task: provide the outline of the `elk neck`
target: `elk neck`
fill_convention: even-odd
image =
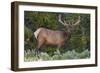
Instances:
[[[67,36],[69,39],[71,36],[71,32],[69,31],[63,31],[66,37]]]

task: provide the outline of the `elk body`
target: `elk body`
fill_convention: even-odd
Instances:
[[[66,27],[68,29],[66,31],[54,30],[56,31],[44,28],[38,28],[34,33],[35,37],[37,40],[37,45],[36,52],[39,53],[41,49],[44,45],[53,45],[57,46],[58,49],[65,45],[65,41],[69,41],[67,40],[70,39],[71,34],[75,29],[75,27],[79,24],[80,20],[80,15],[77,20],[74,24],[66,24],[68,23],[64,20],[63,22],[61,19],[61,15],[59,15],[59,17],[58,21]]]

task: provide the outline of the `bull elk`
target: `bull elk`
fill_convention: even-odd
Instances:
[[[65,31],[56,30],[52,30],[44,28],[38,28],[34,33],[34,35],[37,41],[36,53],[39,54],[39,53],[41,49],[44,45],[53,45],[57,46],[58,49],[65,45],[65,41],[69,41],[67,40],[70,39],[71,34],[75,29],[76,26],[79,25],[80,21],[80,16],[78,16],[78,18],[75,23],[67,23],[67,21],[66,20],[62,21],[61,16],[62,18],[61,14],[59,14],[58,19],[59,22],[67,28],[67,30]]]

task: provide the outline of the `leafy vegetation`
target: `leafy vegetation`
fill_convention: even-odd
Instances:
[[[74,50],[65,52],[66,53],[61,53],[60,51],[56,52],[58,51],[54,52],[54,56],[53,54],[52,56],[45,52],[41,52],[40,56],[38,57],[39,56],[35,56],[35,51],[34,50],[30,51],[32,50],[28,50],[24,52],[24,57],[25,55],[24,61],[27,62],[38,61],[42,61],[55,60],[62,60],[75,59],[80,59],[89,58],[90,57],[90,53],[89,50],[84,50],[84,51],[79,53]]]

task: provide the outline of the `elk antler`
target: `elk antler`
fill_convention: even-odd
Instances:
[[[80,16],[78,16],[78,20],[72,25],[78,25],[80,22]]]
[[[65,26],[69,25],[69,23],[68,25],[64,19],[64,23],[61,19],[61,14],[59,14],[58,21]]]

